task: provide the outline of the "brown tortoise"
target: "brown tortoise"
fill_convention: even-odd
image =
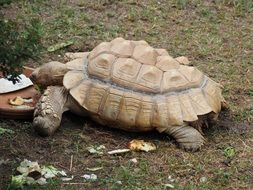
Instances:
[[[188,60],[184,57],[172,58],[165,49],[156,49],[150,46],[144,41],[132,41],[121,38],[117,38],[109,42],[103,42],[96,47],[89,53],[80,53],[72,54],[75,59],[65,64],[58,62],[51,62],[44,65],[34,71],[31,78],[34,82],[40,86],[47,87],[38,104],[34,113],[33,127],[42,135],[52,135],[60,125],[62,113],[68,110],[82,116],[89,116],[100,124],[129,131],[149,131],[155,129],[160,132],[164,132],[174,137],[181,147],[185,149],[194,151],[199,149],[204,144],[204,138],[202,135],[201,127],[206,126],[209,121],[216,119],[221,109],[222,105],[225,101],[221,94],[221,86],[205,75],[196,68],[186,65]]]

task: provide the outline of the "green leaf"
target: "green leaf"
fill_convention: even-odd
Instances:
[[[248,90],[248,94],[251,95],[253,95],[253,88],[249,88]]]
[[[26,60],[30,58],[36,58],[40,54],[42,47],[41,40],[43,29],[41,22],[37,19],[29,18],[25,24],[20,25],[17,21],[13,20],[3,19],[1,13],[0,14],[0,71],[3,75],[5,77],[9,76],[8,79],[14,82],[18,81],[17,77],[22,71],[22,67]]]
[[[224,154],[226,158],[231,158],[235,156],[235,149],[232,147],[226,147],[224,150]]]
[[[14,131],[13,131],[9,129],[1,128],[0,126],[0,135],[1,135],[5,134],[3,133],[14,134]]]
[[[8,187],[8,190],[23,189],[24,187],[25,182],[26,184],[25,176],[23,175],[19,175],[15,176],[12,176],[11,181],[11,182]]]
[[[56,44],[48,47],[47,50],[49,52],[53,52],[66,47],[71,45],[75,43],[74,42],[73,40],[71,40],[61,43]]]

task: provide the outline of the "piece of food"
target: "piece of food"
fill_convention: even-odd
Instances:
[[[24,99],[22,97],[18,96],[13,99],[9,99],[9,104],[17,106],[23,105],[24,103]]]
[[[146,142],[143,140],[132,140],[129,144],[128,146],[130,150],[137,151],[143,151],[147,152],[151,151],[156,150],[156,146],[152,143],[148,142]]]

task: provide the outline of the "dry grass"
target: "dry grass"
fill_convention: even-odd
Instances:
[[[244,0],[224,1],[176,0],[170,1],[162,0],[158,1],[154,0],[139,1],[127,0],[114,0],[86,1],[76,0],[50,1],[34,0],[32,1],[19,1],[0,8],[5,18],[14,18],[18,15],[18,21],[23,22],[31,17],[40,18],[44,29],[43,42],[45,47],[68,40],[75,40],[74,46],[52,53],[44,52],[42,58],[36,61],[41,64],[53,59],[61,60],[61,55],[66,51],[88,51],[101,41],[110,40],[117,36],[121,36],[130,39],[144,39],[155,47],[166,48],[172,56],[187,55],[192,63],[224,86],[224,95],[230,105],[230,111],[222,115],[218,126],[206,131],[207,143],[202,151],[193,154],[184,152],[176,147],[172,139],[160,134],[135,134],[107,129],[88,121],[77,118],[72,115],[67,114],[64,120],[64,125],[56,135],[50,138],[40,138],[32,131],[30,122],[25,122],[2,120],[0,126],[13,129],[15,134],[1,136],[0,159],[10,159],[8,164],[0,166],[0,186],[6,187],[15,168],[21,160],[25,158],[38,161],[44,164],[51,164],[61,168],[69,168],[70,155],[74,155],[73,170],[68,174],[78,175],[86,173],[86,167],[103,166],[103,169],[97,172],[98,182],[87,182],[83,185],[64,185],[59,181],[53,181],[45,187],[34,186],[29,189],[132,189],[166,189],[165,184],[170,183],[177,189],[253,189],[253,165],[252,161],[253,151],[253,134],[252,130],[253,114],[253,19],[252,5],[246,4]],[[90,155],[86,150],[87,146],[103,144],[110,150],[125,147],[132,138],[138,138],[152,141],[158,146],[158,150],[152,153],[131,153],[119,156],[110,156],[105,154],[101,156]],[[225,151],[227,147],[232,147],[236,154],[229,158]],[[137,165],[128,161],[132,158],[137,158]],[[83,182],[81,178],[76,177],[74,182]],[[84,123],[89,124],[83,130]],[[32,62],[28,64],[36,65],[37,63]],[[169,175],[173,180],[169,180]]]

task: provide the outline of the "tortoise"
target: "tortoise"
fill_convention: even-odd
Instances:
[[[172,58],[165,49],[159,49],[151,47],[146,41],[140,41],[126,40],[122,38],[116,38],[109,42],[102,42],[90,52],[84,53],[74,53],[69,55],[73,60],[65,64],[55,61],[45,64],[38,68],[32,73],[31,78],[34,83],[46,89],[37,104],[34,113],[33,127],[40,134],[46,136],[52,135],[60,125],[63,112],[68,110],[82,116],[88,116],[100,124],[129,131],[146,131],[155,130],[166,133],[174,137],[179,146],[186,150],[193,151],[199,150],[205,141],[203,134],[201,129],[216,119],[225,101],[222,95],[222,86],[206,76],[196,68],[188,65],[190,61],[185,57]]]

